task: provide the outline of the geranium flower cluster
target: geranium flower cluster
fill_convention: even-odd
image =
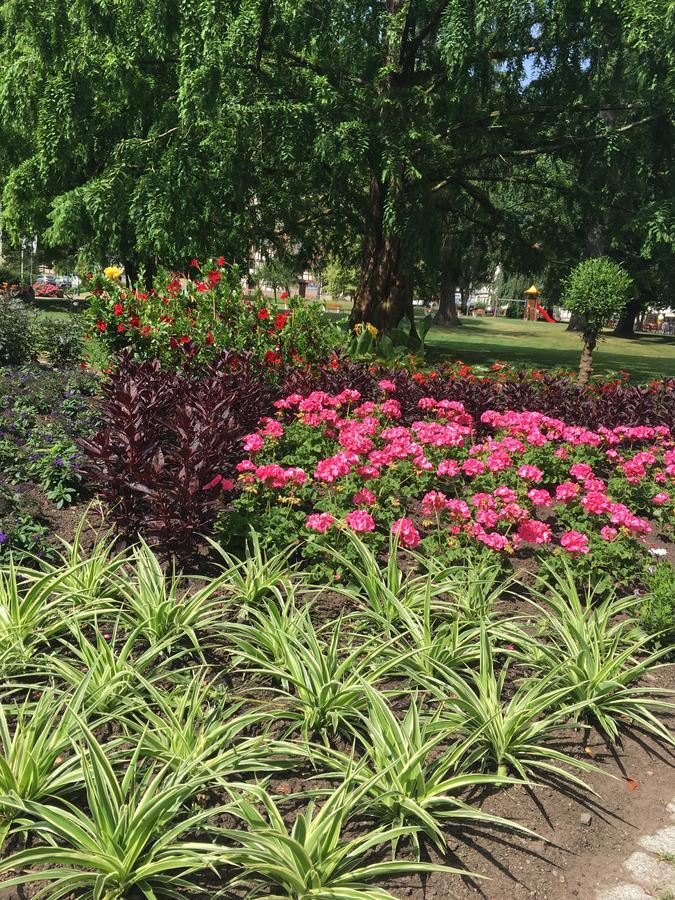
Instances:
[[[610,544],[620,538],[636,541],[650,533],[653,515],[674,510],[671,486],[675,478],[675,443],[666,426],[586,429],[537,412],[486,411],[476,423],[460,402],[423,397],[418,403],[419,417],[406,426],[399,423],[401,415],[394,382],[382,380],[380,402],[363,401],[357,390],[345,390],[336,395],[317,390],[307,395],[292,394],[276,402],[277,419],[263,419],[258,429],[243,440],[242,452],[248,455],[238,465],[244,501],[273,499],[302,513],[306,530],[317,535],[348,529],[361,534],[394,532],[402,545],[413,548],[425,539],[443,545],[478,545],[500,553],[547,550],[582,557],[592,552],[594,542]]]

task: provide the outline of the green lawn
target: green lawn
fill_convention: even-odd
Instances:
[[[513,364],[552,368],[560,366],[574,368],[578,367],[581,342],[580,335],[567,332],[564,324],[533,323],[503,318],[463,318],[461,327],[451,328],[433,327],[427,340],[430,358],[448,357],[472,364],[490,364],[498,360]],[[675,337],[641,335],[629,339],[617,338],[607,335],[599,342],[594,354],[594,370],[598,372],[624,370],[642,382],[653,377],[675,376]]]

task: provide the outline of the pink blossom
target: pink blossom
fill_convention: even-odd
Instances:
[[[448,499],[446,503],[446,508],[452,517],[463,520],[467,520],[471,518],[471,512],[469,506],[464,500],[458,499]]]
[[[485,470],[485,466],[483,462],[479,460],[470,458],[470,459],[465,460],[461,467],[462,472],[470,477],[481,475]]]
[[[264,446],[264,439],[257,434],[249,434],[242,439],[245,452],[259,452]]]
[[[249,472],[255,471],[256,467],[255,463],[248,459],[239,462],[236,466],[236,471],[240,473]]]
[[[397,390],[395,383],[387,379],[383,379],[378,381],[378,385],[381,390],[393,393]]]
[[[370,506],[374,505],[376,502],[376,498],[373,492],[366,488],[362,488],[354,494],[351,501],[357,506],[365,505]]]
[[[358,458],[354,453],[348,452],[343,452],[319,461],[317,464],[314,477],[318,480],[330,483],[341,477],[348,475],[353,464],[358,462]]]
[[[550,529],[546,523],[535,519],[530,519],[519,524],[517,532],[517,537],[520,542],[540,544],[549,543],[551,540],[551,533]]]
[[[279,465],[275,464],[271,464],[258,467],[255,472],[256,477],[262,482],[268,486],[276,488],[283,488],[286,483],[286,477],[284,469]]]
[[[459,463],[455,460],[442,460],[437,469],[437,475],[440,477],[446,476],[447,477],[454,477],[458,475],[460,471]]]
[[[500,551],[505,549],[510,545],[507,537],[497,532],[487,532],[480,528],[476,528],[473,532],[473,536],[479,541],[487,546],[491,549],[496,551]]]
[[[618,530],[612,526],[606,525],[600,529],[600,535],[602,539],[608,542],[613,542],[618,535]]]
[[[496,472],[509,468],[513,463],[510,455],[503,450],[499,449],[489,455],[486,460],[486,465],[489,471]]]
[[[493,493],[495,497],[499,498],[505,503],[514,503],[517,499],[517,495],[515,491],[505,485],[502,485],[495,489]]]
[[[541,482],[543,475],[542,470],[533,465],[521,465],[518,470],[518,476],[523,479],[537,483]]]
[[[366,532],[371,532],[375,530],[375,522],[372,516],[368,513],[362,510],[356,510],[346,515],[345,520],[348,526],[354,531],[359,533]]]
[[[572,554],[588,554],[589,550],[589,540],[587,536],[575,530],[571,530],[563,533],[560,538],[560,543],[562,547]]]
[[[662,505],[667,504],[670,500],[670,495],[666,492],[659,492],[652,497],[652,502],[657,505]]]
[[[579,485],[573,482],[563,482],[556,487],[555,496],[556,500],[560,502],[565,502],[572,499],[578,495],[580,491]]]
[[[260,420],[264,427],[257,432],[262,436],[277,438],[283,437],[284,432],[284,428],[277,420],[267,417]]]
[[[592,474],[592,468],[589,464],[583,463],[578,463],[571,466],[570,471],[570,475],[577,480],[583,480]]]
[[[427,517],[431,517],[446,508],[448,503],[448,499],[445,494],[439,491],[430,491],[422,499],[422,508],[423,514]]]
[[[401,419],[401,411],[400,404],[397,400],[389,399],[380,405],[380,412],[386,417],[392,419]]]
[[[581,498],[581,504],[586,511],[592,514],[598,515],[607,513],[611,511],[613,504],[604,493],[596,491],[591,491]]]
[[[545,489],[537,489],[533,488],[528,491],[527,496],[535,506],[549,507],[553,504],[553,499],[549,491]]]
[[[412,522],[409,518],[400,518],[393,523],[391,527],[392,534],[398,535],[400,541],[408,548],[413,549],[419,545],[421,538],[419,533]]]
[[[333,516],[326,512],[321,513],[316,513],[309,515],[305,523],[307,528],[320,533],[324,533],[334,524],[335,520]]]
[[[357,473],[364,479],[375,479],[379,477],[380,473],[378,467],[374,465],[364,465],[366,466],[361,466],[357,469]]]

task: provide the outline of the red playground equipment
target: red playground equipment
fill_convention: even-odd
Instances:
[[[536,310],[539,315],[547,322],[552,323],[556,323],[558,320],[553,317],[542,307],[540,305],[536,305]]]
[[[525,302],[524,317],[525,321],[537,321],[538,317],[543,318],[546,322],[553,323],[558,322],[538,303],[541,293],[534,284],[524,292]]]

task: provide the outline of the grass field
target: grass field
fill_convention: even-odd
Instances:
[[[565,367],[578,368],[582,340],[578,334],[567,332],[565,324],[532,323],[504,318],[462,318],[462,327],[450,328],[432,327],[427,340],[430,358],[450,357],[471,364],[490,364],[496,361],[505,361],[515,366],[524,365],[546,368]],[[607,334],[598,344],[593,356],[595,372],[625,370],[641,382],[654,377],[675,376],[675,337],[640,335],[633,338],[616,338]]]

